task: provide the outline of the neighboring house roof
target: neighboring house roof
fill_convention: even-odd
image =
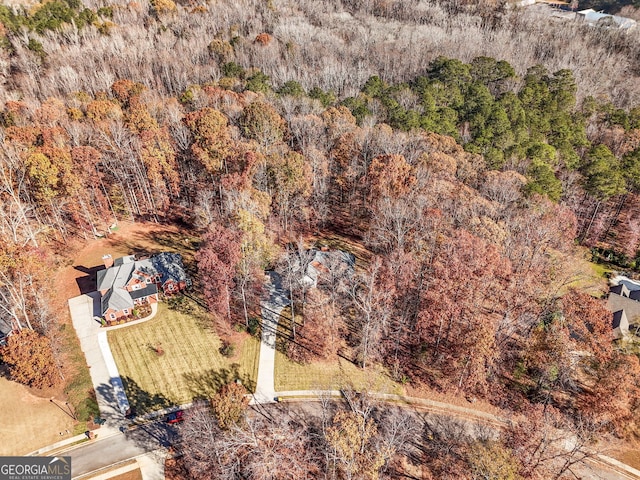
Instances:
[[[135,263],[120,263],[118,266],[114,261],[114,266],[104,270],[97,271],[97,280],[98,290],[103,290],[115,287],[116,288],[121,288],[125,286],[130,278],[135,265]]]
[[[609,293],[608,302],[609,309],[613,312],[624,310],[626,317],[628,320],[629,324],[640,323],[640,301],[639,301],[613,293]]]
[[[612,321],[612,327],[615,338],[620,339],[629,331],[629,325],[640,324],[640,283],[632,280],[624,276],[616,276],[611,279],[612,284],[608,298],[608,308],[613,312]]]
[[[99,291],[108,289],[112,287],[117,271],[117,269],[113,267],[102,270],[97,271],[97,290]]]
[[[133,299],[129,292],[121,288],[112,288],[102,297],[101,302],[102,312],[103,314],[110,309],[117,311],[133,308],[134,304]]]
[[[134,300],[158,293],[157,285],[152,283],[152,284],[147,285],[147,287],[143,289],[135,290],[128,292],[132,300]]]
[[[627,30],[636,26],[637,22],[632,19],[615,15],[606,14],[602,12],[597,12],[591,8],[577,12],[578,16],[582,17],[584,21],[592,25],[603,27],[613,27]]]
[[[6,319],[2,318],[0,318],[0,338],[2,338],[9,334],[12,330],[12,326],[10,321]]]
[[[319,277],[321,273],[326,273],[330,271],[330,267],[337,265],[342,265],[346,267],[348,271],[353,271],[355,264],[355,256],[351,253],[340,250],[317,250],[313,249],[309,251],[312,255],[311,261],[309,263],[306,274],[302,281],[307,284],[312,285],[316,285]]]
[[[621,283],[610,288],[610,292],[619,295],[623,296],[628,297],[630,292],[629,289],[625,284]]]
[[[187,282],[188,278],[182,263],[182,256],[176,253],[161,253],[146,259],[135,262],[136,270],[151,275],[161,274],[159,282],[162,285],[169,281],[182,282]]]
[[[625,312],[624,310],[620,310],[613,313],[612,328],[618,328],[626,323],[628,326],[628,323]]]
[[[613,313],[612,326],[613,330],[614,338],[619,339],[624,337],[629,331],[629,324],[624,310],[620,310]]]
[[[133,255],[128,255],[130,256],[126,256],[118,258],[114,260],[114,266],[120,266],[125,264],[134,263],[135,261],[135,256]]]
[[[120,266],[115,266],[111,268],[117,269],[113,283],[113,288],[122,288],[127,285],[128,282],[134,269],[134,263],[127,263]]]
[[[609,280],[613,286],[610,288],[614,288],[621,284],[625,286],[629,291],[640,290],[640,282],[631,279],[625,276],[621,275],[617,275]]]

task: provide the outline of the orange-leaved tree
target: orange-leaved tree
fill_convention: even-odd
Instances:
[[[8,365],[11,377],[16,381],[32,387],[41,388],[51,386],[57,383],[61,378],[54,359],[50,339],[30,329],[24,329],[8,337],[6,346],[0,348],[0,355],[3,361]]]
[[[339,411],[334,417],[332,425],[327,428],[325,438],[332,451],[333,456],[345,478],[377,479],[381,468],[394,451],[376,448],[375,440],[378,433],[377,424],[372,418],[367,418],[354,412],[346,411]]]
[[[224,430],[229,430],[231,427],[240,423],[249,404],[249,400],[246,396],[248,390],[241,384],[233,382],[223,386],[212,400],[213,411],[218,422],[219,427]]]

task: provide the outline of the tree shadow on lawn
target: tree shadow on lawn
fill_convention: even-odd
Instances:
[[[165,408],[175,404],[161,394],[152,394],[144,390],[131,378],[124,376],[121,379],[127,399],[132,411],[137,415]],[[107,404],[116,407],[117,401],[114,390],[111,384],[102,384],[97,387],[96,392],[98,396],[102,397]],[[109,416],[102,413],[108,420]],[[115,414],[119,417],[121,415]]]
[[[156,410],[159,410],[174,405],[168,398],[161,394],[152,394],[144,390],[131,378],[125,376],[121,377],[126,396],[132,412],[138,415]],[[97,394],[103,397],[106,402],[110,405],[117,405],[117,402],[112,385],[100,384],[97,389]]]
[[[218,393],[223,386],[239,380],[249,392],[255,391],[255,381],[251,380],[248,374],[241,375],[239,371],[239,364],[233,363],[230,369],[224,368],[218,370],[210,369],[200,373],[184,373],[183,377],[187,383],[188,388],[194,399],[203,399],[208,400]]]
[[[101,418],[105,420],[112,426],[117,425],[127,438],[149,451],[161,447],[167,448],[174,443],[177,434],[174,426],[165,423],[165,416],[160,416],[157,420],[144,423],[132,427],[130,421],[139,415],[174,405],[167,398],[160,394],[152,395],[144,390],[134,381],[127,377],[121,377],[131,409],[131,416],[126,417],[114,408],[100,414]],[[111,385],[102,384],[97,387],[97,392],[109,405],[113,406],[117,404],[115,393]]]
[[[167,230],[163,231],[139,232],[128,235],[126,239],[118,239],[119,248],[124,248],[132,252],[143,251],[148,254],[154,254],[162,252],[175,252],[180,253],[183,257],[188,272],[192,266],[194,253],[198,250],[200,243],[200,239],[188,232]]]
[[[165,297],[165,302],[169,309],[184,315],[192,317],[195,321],[196,325],[201,329],[218,335],[215,325],[215,321],[208,312],[204,303],[194,292],[185,291],[170,297]]]
[[[162,394],[151,394],[140,387],[135,381],[128,377],[122,377],[123,385],[130,405],[133,410],[139,414],[142,412],[147,412],[169,407],[174,404]]]

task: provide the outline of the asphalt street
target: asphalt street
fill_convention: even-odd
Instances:
[[[162,448],[167,448],[176,440],[177,434],[176,428],[166,423],[162,420],[145,424],[119,434],[101,438],[99,429],[97,438],[60,454],[72,457],[72,474],[74,478],[103,468],[108,467],[138,456]]]

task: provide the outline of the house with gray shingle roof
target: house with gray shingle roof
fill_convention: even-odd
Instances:
[[[135,256],[125,256],[114,260],[109,254],[102,257],[106,268],[97,272],[97,289],[101,295],[101,314],[107,320],[115,320],[132,314],[135,307],[144,304],[157,303],[159,288],[166,295],[171,295],[179,292],[187,287],[190,283],[183,265],[181,256],[176,253],[163,252],[145,259],[137,260]]]
[[[614,337],[617,339],[624,337],[629,331],[629,324],[628,320],[626,316],[625,310],[617,310],[613,315],[612,325]]]
[[[637,23],[634,19],[598,12],[590,8],[585,10],[579,11],[576,14],[576,18],[583,21],[588,25],[598,27],[610,29],[619,29],[628,31],[636,28]]]
[[[301,280],[302,283],[308,286],[316,287],[320,276],[328,273],[333,269],[342,269],[350,275],[353,271],[355,267],[355,256],[351,253],[340,250],[319,249],[312,249],[308,251],[310,260],[305,274]]]
[[[630,325],[640,324],[640,285],[635,282],[624,277],[617,277],[613,280],[618,283],[611,286],[607,302],[609,310],[613,311],[612,326],[614,336],[617,340],[623,337],[629,332]]]

